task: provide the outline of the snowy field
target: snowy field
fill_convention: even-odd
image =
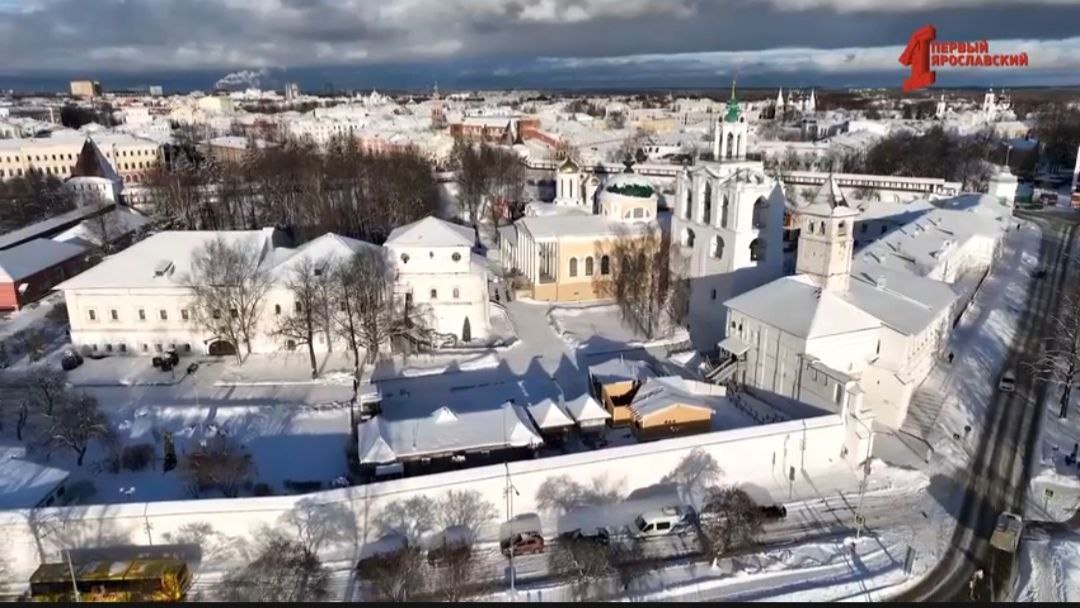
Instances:
[[[651,340],[624,321],[617,305],[611,303],[601,305],[561,305],[552,307],[549,314],[549,319],[553,329],[567,344],[571,349],[578,349],[596,353],[608,351],[622,350],[629,347],[658,346],[683,342],[690,338],[685,328],[677,328]]]
[[[1080,601],[1080,536],[1075,533],[1060,534],[1053,537],[1041,532],[1027,532],[1022,546],[1019,561],[1020,570],[1014,600],[1022,602],[1059,603],[1071,603]]]

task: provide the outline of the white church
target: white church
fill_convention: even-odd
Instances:
[[[709,376],[716,381],[729,378],[760,390],[812,403],[830,402],[838,404],[860,393],[878,421],[897,429],[904,423],[913,394],[934,364],[958,314],[958,285],[990,267],[997,256],[1000,240],[1009,227],[1009,210],[994,197],[970,195],[955,200],[966,205],[929,206],[919,218],[882,236],[878,242],[855,252],[855,237],[866,229],[856,222],[861,211],[848,203],[831,176],[812,200],[796,210],[799,233],[796,273],[724,301],[726,336],[719,346],[726,361]]]
[[[726,110],[714,125],[713,161],[700,163],[681,171],[676,180],[676,197],[672,219],[671,233],[681,255],[682,271],[690,279],[691,293],[689,314],[691,334],[699,347],[708,348],[724,336],[724,327],[718,322],[717,309],[725,300],[778,278],[783,274],[783,226],[786,201],[780,184],[766,175],[761,161],[746,160],[750,129],[733,91]]]

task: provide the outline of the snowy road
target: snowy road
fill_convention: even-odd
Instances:
[[[969,597],[967,582],[978,568],[993,573],[992,579],[1001,587],[1010,579],[1011,560],[994,554],[987,541],[1000,512],[1007,509],[1022,512],[1024,493],[1030,472],[1031,455],[1038,429],[1037,422],[1045,386],[1035,386],[1027,375],[1019,374],[1016,393],[996,393],[990,403],[971,466],[956,483],[963,491],[963,500],[950,546],[943,559],[923,580],[900,598],[908,601],[957,599]],[[1049,269],[1048,277],[1033,286],[1007,365],[1017,369],[1021,361],[1036,351],[1040,338],[1047,332],[1046,319],[1054,309],[1058,293],[1068,276],[1068,259],[1076,237],[1076,224],[1051,223],[1036,219],[1044,230],[1039,262]],[[977,589],[978,596],[986,599],[1006,589]],[[990,376],[982,379],[992,385],[996,377]]]

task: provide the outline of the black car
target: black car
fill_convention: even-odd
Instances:
[[[605,528],[596,528],[590,531],[585,531],[580,528],[561,533],[557,539],[561,542],[588,541],[603,545],[608,545],[610,541],[610,532]]]
[[[67,349],[63,354],[61,360],[61,366],[63,370],[70,371],[80,366],[84,361],[83,357],[77,352],[71,349]]]
[[[1040,267],[1035,270],[1033,274],[1034,278],[1039,279],[1044,279],[1047,275],[1047,271],[1044,267]]]
[[[787,514],[787,510],[784,505],[774,504],[775,505],[759,506],[758,508],[759,512],[764,519],[769,520],[776,520],[785,518]]]

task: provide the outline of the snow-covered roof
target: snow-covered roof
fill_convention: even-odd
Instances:
[[[882,325],[878,319],[849,302],[839,294],[822,288],[806,275],[795,275],[781,278],[726,301],[725,306],[799,338],[810,339],[878,328]]]
[[[364,464],[385,464],[408,459],[466,451],[515,447],[536,447],[544,443],[523,409],[517,405],[508,402],[494,409],[461,411],[442,406],[426,416],[390,420],[382,414],[360,424],[358,430],[359,461]]]
[[[863,264],[855,263],[848,291],[843,296],[848,302],[878,319],[884,324],[906,335],[915,335],[922,331],[956,300],[957,294],[948,284],[900,270],[877,267],[868,270]]]
[[[711,415],[715,408],[708,402],[726,398],[724,394],[712,394],[698,389],[694,384],[705,384],[675,376],[657,377],[647,379],[636,393],[629,407],[635,418],[641,418],[657,413],[674,406],[684,406],[708,411]],[[718,391],[723,391],[723,387],[715,387]]]
[[[190,273],[192,256],[198,249],[220,237],[229,243],[251,243],[264,254],[271,249],[273,229],[268,228],[263,230],[241,231],[171,231],[159,232],[108,258],[92,268],[58,285],[57,290],[105,288],[178,287],[183,285],[183,278]],[[169,265],[169,272],[162,273],[157,271],[166,261]]]
[[[604,421],[611,418],[611,414],[590,395],[585,393],[576,398],[565,402],[564,406],[567,411],[578,423],[600,421]]]
[[[398,246],[472,247],[474,241],[472,232],[468,227],[456,225],[432,216],[428,216],[416,222],[394,229],[390,234],[386,242],[388,246],[400,245]]]
[[[527,406],[528,411],[536,425],[541,429],[548,429],[572,426],[574,422],[554,399],[547,398],[535,404],[531,404]]]
[[[25,460],[25,448],[10,446],[0,446],[0,509],[16,509],[36,507],[43,501],[62,483],[68,478],[70,472],[55,467],[39,464]]]
[[[149,223],[148,218],[128,206],[118,205],[115,208],[105,213],[106,235],[115,240],[142,229]],[[99,230],[95,229],[96,220],[87,219],[53,237],[52,241],[71,243],[81,245],[101,245],[102,236]]]
[[[638,360],[626,359],[619,357],[588,367],[590,376],[602,385],[631,380],[638,381],[656,376],[655,372],[647,362]]]
[[[112,165],[106,158],[92,138],[87,137],[71,172],[71,178],[88,177],[104,178],[116,182],[122,181]]]
[[[70,243],[57,242],[46,239],[39,238],[0,252],[0,281],[18,281],[73,258],[81,255],[86,251],[83,247]]]
[[[327,233],[295,249],[277,248],[267,261],[267,265],[272,265],[274,275],[284,278],[304,260],[310,260],[316,264],[315,268],[319,270],[319,264],[346,260],[359,251],[366,249],[378,252],[384,251],[379,247],[367,242],[342,236],[332,233]]]
[[[597,237],[644,233],[647,229],[657,227],[655,222],[632,224],[616,221],[611,218],[597,215],[569,214],[524,217],[518,221],[518,225],[522,226],[535,238],[580,237]]]
[[[830,217],[845,217],[858,215],[857,209],[851,207],[838,186],[832,173],[830,173],[822,185],[807,204],[799,208],[799,212],[809,214]]]

